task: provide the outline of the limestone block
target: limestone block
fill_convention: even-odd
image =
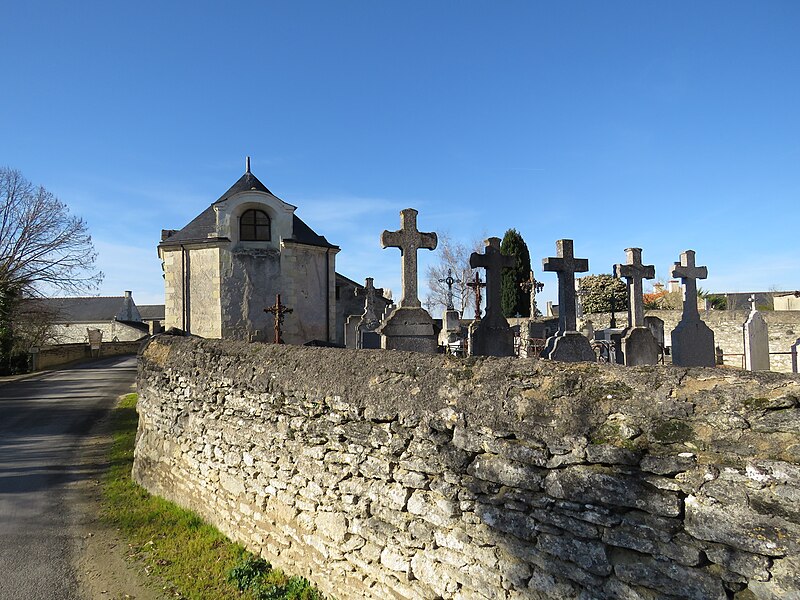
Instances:
[[[726,600],[728,596],[720,580],[699,569],[683,567],[670,562],[639,555],[628,555],[623,559],[619,558],[625,555],[619,554],[615,556],[614,571],[618,578],[631,585],[645,585],[661,592],[690,600]]]
[[[467,470],[468,474],[481,479],[499,483],[513,487],[537,491],[542,488],[541,483],[543,479],[542,471],[515,462],[496,455],[482,454],[477,456]]]

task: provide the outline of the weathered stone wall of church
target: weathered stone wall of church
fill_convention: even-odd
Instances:
[[[221,338],[222,327],[221,314],[221,291],[220,248],[216,247],[193,248],[188,252],[189,292],[188,308],[189,316],[187,327],[192,334],[210,338]]]
[[[133,476],[150,491],[195,510],[226,533],[279,566],[307,576],[336,598],[473,598],[774,599],[800,597],[800,376],[723,370],[554,363],[535,359],[455,358],[437,355],[247,344],[159,336],[141,354],[138,388],[140,420]]]
[[[162,255],[165,286],[165,318],[164,325],[165,329],[174,328],[183,329],[182,308],[182,283],[183,279],[182,270],[182,256],[180,248],[172,250],[162,249]]]
[[[284,283],[282,301],[294,311],[286,317],[283,337],[288,344],[302,344],[311,340],[334,341],[336,321],[335,312],[335,250],[323,247],[311,246],[284,241],[281,254],[281,276]]]
[[[791,357],[788,353],[792,344],[800,337],[800,311],[763,311],[762,314],[767,322],[769,330],[770,363],[771,371],[791,373]],[[737,367],[743,367],[742,355],[743,347],[742,326],[748,318],[749,311],[726,311],[712,310],[700,312],[701,317],[714,332],[716,345],[722,348],[726,357],[725,364]],[[649,310],[645,315],[654,315],[664,320],[666,341],[669,346],[670,331],[675,328],[681,317],[681,311]],[[607,327],[610,314],[587,314],[584,318],[591,319],[595,329]],[[618,326],[624,326],[627,318],[626,313],[616,313]]]

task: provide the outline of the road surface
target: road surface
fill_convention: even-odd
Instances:
[[[74,563],[74,553],[78,545],[75,505],[78,501],[74,484],[80,480],[98,477],[104,466],[101,461],[87,462],[81,459],[81,446],[86,435],[97,421],[104,417],[120,395],[131,391],[136,373],[136,357],[117,357],[80,365],[74,368],[42,374],[29,379],[0,385],[0,600],[67,600],[80,597]]]

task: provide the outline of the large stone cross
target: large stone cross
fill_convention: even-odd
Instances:
[[[567,239],[562,239],[556,241],[557,256],[543,259],[543,270],[557,273],[559,287],[558,291],[559,305],[559,332],[575,331],[577,322],[576,305],[575,274],[589,271],[588,259],[578,259],[574,257],[573,240]]]
[[[422,306],[418,296],[418,280],[417,249],[424,248],[432,250],[436,248],[438,240],[435,232],[425,233],[417,231],[417,219],[418,211],[412,208],[408,208],[401,211],[401,229],[397,231],[384,230],[381,235],[381,248],[394,247],[399,248],[401,252],[402,270],[402,292],[399,307],[409,307],[418,308]]]
[[[643,265],[642,260],[642,248],[629,248],[625,250],[627,259],[626,264],[615,264],[613,268],[615,278],[626,278],[628,289],[628,327],[640,327],[644,325],[643,279],[655,279],[655,267],[651,265]]]
[[[502,316],[501,301],[501,277],[503,268],[515,266],[515,257],[503,255],[500,250],[501,239],[495,236],[485,240],[485,250],[483,254],[473,252],[470,257],[470,268],[484,267],[486,271],[486,286],[487,290],[486,299],[486,319],[490,322]]]
[[[707,267],[697,267],[695,264],[695,251],[689,250],[681,253],[680,262],[675,262],[670,276],[677,278],[681,278],[684,289],[683,308],[682,320],[699,320],[699,312],[697,306],[697,286],[696,279],[707,279],[708,272]]]

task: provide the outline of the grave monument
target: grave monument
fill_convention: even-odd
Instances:
[[[770,370],[768,325],[762,314],[757,309],[755,295],[751,295],[749,299],[751,303],[751,311],[746,321],[743,325],[744,333],[744,343],[745,369],[752,371],[766,371]]]
[[[683,298],[683,311],[681,319],[671,334],[672,346],[672,365],[689,367],[696,366],[714,367],[716,363],[715,356],[714,333],[700,318],[697,303],[697,286],[696,279],[707,279],[707,266],[699,267],[695,265],[695,252],[689,249],[681,254],[680,262],[675,262],[671,274],[672,278],[681,278],[684,293]]]
[[[486,313],[472,332],[470,351],[471,355],[494,356],[514,356],[514,342],[513,333],[502,313],[501,300],[501,281],[502,269],[513,266],[514,257],[503,255],[500,250],[501,239],[496,237],[491,237],[485,241],[485,250],[483,254],[473,252],[470,257],[470,266],[474,268],[483,267],[486,272]]]
[[[417,219],[418,211],[412,208],[401,210],[401,228],[397,231],[383,231],[381,238],[381,248],[394,247],[400,248],[402,265],[401,298],[399,304],[376,330],[381,336],[381,348],[431,353],[437,353],[437,342],[432,318],[422,307],[418,295],[418,282],[417,251],[422,248],[433,250],[437,245],[437,233],[425,233],[417,231]]]
[[[561,239],[556,242],[557,256],[543,259],[543,267],[545,271],[556,272],[558,277],[559,319],[557,333],[549,338],[541,355],[544,358],[566,362],[596,361],[596,357],[587,338],[576,330],[577,322],[577,315],[575,281],[575,273],[588,271],[588,260],[574,258],[573,240],[567,239]]]
[[[625,278],[627,282],[628,294],[628,325],[621,342],[625,365],[632,366],[658,364],[659,350],[658,344],[651,331],[644,322],[643,280],[655,278],[655,269],[653,265],[643,265],[642,260],[642,248],[629,248],[625,250],[627,259],[626,264],[614,264],[614,276],[618,278]]]

